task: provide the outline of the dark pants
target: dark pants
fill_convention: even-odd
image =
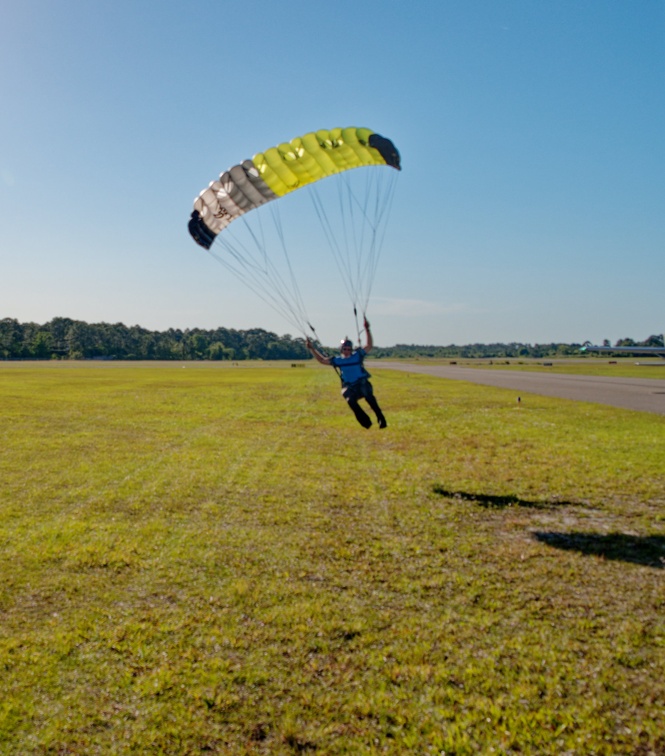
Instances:
[[[368,428],[373,424],[368,414],[362,409],[358,403],[360,399],[365,399],[367,403],[376,415],[380,428],[386,427],[386,421],[375,397],[373,393],[373,387],[368,379],[364,378],[351,385],[342,388],[342,395],[358,421],[363,427]]]

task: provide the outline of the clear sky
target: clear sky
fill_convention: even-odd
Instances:
[[[663,0],[413,0],[338,0],[334,3],[264,0],[28,0],[6,1],[0,13],[0,316],[42,323],[59,316],[161,329],[201,327],[262,328],[284,334],[294,330],[190,239],[186,228],[194,197],[222,170],[274,144],[318,128],[364,125],[394,140],[404,161],[368,314],[377,345],[575,341],[646,337],[665,330],[665,8]],[[314,303],[308,309],[324,343],[333,344],[352,328],[346,297],[327,268],[304,265],[299,286]]]

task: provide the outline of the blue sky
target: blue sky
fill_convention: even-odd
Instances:
[[[578,341],[645,337],[665,329],[665,2],[654,0],[445,0],[413,2],[339,0],[335,3],[205,0],[193,5],[179,0],[25,0],[3,5],[0,42],[0,316],[44,323],[55,316],[163,328],[261,327],[282,334],[294,329],[191,241],[186,228],[194,197],[222,170],[270,146],[312,129],[364,125],[394,140],[404,161],[368,314],[378,344]],[[296,272],[312,319],[324,343],[333,344],[353,327],[347,298],[323,261]]]

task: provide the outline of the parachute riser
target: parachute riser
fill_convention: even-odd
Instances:
[[[360,325],[358,317],[357,307],[358,306],[354,305],[353,309],[355,321],[358,347],[361,348],[361,332]]]

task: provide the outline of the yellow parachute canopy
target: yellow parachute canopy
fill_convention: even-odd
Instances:
[[[400,155],[391,141],[366,128],[349,127],[311,132],[266,150],[228,169],[196,198],[189,224],[190,234],[199,245],[209,249],[218,234],[236,218],[266,203],[319,180],[347,170],[364,166],[389,166],[400,170]]]

